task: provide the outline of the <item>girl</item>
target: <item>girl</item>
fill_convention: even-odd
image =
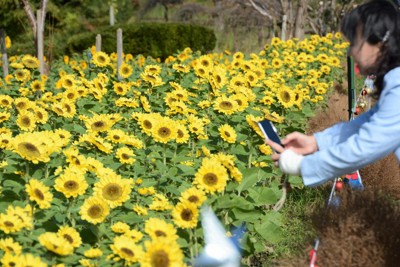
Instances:
[[[345,16],[342,22],[341,31],[350,43],[349,53],[357,64],[362,75],[375,75],[376,95],[379,99],[376,105],[367,112],[350,121],[337,124],[313,135],[306,135],[296,132],[289,134],[282,141],[283,147],[269,140],[265,141],[279,154],[274,154],[272,158],[284,173],[290,174],[301,175],[306,186],[316,186],[343,174],[350,173],[393,152],[400,161],[400,10],[389,2],[382,0],[373,0],[357,7]]]

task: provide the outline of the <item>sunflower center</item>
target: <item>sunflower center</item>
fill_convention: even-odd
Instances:
[[[153,253],[152,254],[151,261],[151,265],[153,266],[162,267],[166,267],[170,266],[170,260],[167,253],[163,250],[159,250]]]
[[[44,196],[43,192],[38,189],[35,189],[34,192],[35,196],[41,200],[44,200]]]
[[[115,140],[120,140],[121,139],[120,136],[116,135],[114,135],[113,138]]]
[[[31,125],[31,121],[29,117],[23,117],[22,120],[21,119],[23,125],[26,126],[27,126]]]
[[[40,156],[41,154],[39,150],[34,144],[27,142],[23,142],[18,145],[18,149],[23,152],[27,154],[29,154],[36,157]]]
[[[183,210],[182,210],[181,214],[181,218],[186,221],[191,221],[193,217],[193,212],[189,209],[185,209]]]
[[[66,81],[65,79],[65,85],[66,87],[70,87],[73,86],[73,82],[72,81],[67,79]]]
[[[291,97],[289,93],[287,92],[282,92],[281,97],[282,95],[282,100],[285,102],[290,102]]]
[[[6,106],[10,104],[10,102],[8,100],[4,99],[1,101],[2,105],[6,105]]]
[[[120,198],[122,194],[122,190],[121,186],[115,183],[110,183],[105,186],[102,191],[103,193],[103,197],[108,200],[116,200]]]
[[[183,131],[179,130],[178,129],[177,134],[178,138],[180,138],[184,137],[184,135]]]
[[[88,215],[92,218],[97,218],[102,216],[102,214],[103,210],[101,206],[96,204],[96,205],[91,206],[88,210]]]
[[[133,257],[134,255],[134,253],[131,249],[127,248],[126,249],[125,247],[120,250],[129,257]]]
[[[92,129],[95,129],[98,128],[96,129],[100,128],[105,127],[106,124],[102,121],[98,121],[92,124]]]
[[[233,107],[232,103],[228,101],[223,101],[220,103],[220,107],[225,110],[231,110]]]
[[[26,107],[26,103],[25,102],[21,102],[17,104],[16,107],[20,109],[24,109]]]
[[[101,63],[105,63],[106,62],[106,58],[100,55],[100,56],[97,57],[97,60]]]
[[[150,121],[146,120],[142,122],[144,123],[143,124],[144,128],[149,129],[151,129],[153,125],[152,124]]]
[[[4,224],[6,227],[14,227],[14,223],[13,223],[10,221],[5,221]]]
[[[72,244],[74,242],[73,238],[69,235],[68,234],[64,234],[63,237],[64,238],[70,243]]]
[[[196,203],[200,200],[199,199],[197,196],[191,196],[188,198],[189,202]]]
[[[120,156],[125,160],[128,160],[130,157],[128,154],[124,153]]]
[[[161,127],[158,131],[158,135],[162,137],[166,137],[170,136],[171,132],[171,130],[167,127]]]
[[[68,99],[74,99],[75,94],[73,93],[68,93],[67,96]]]
[[[166,237],[167,236],[165,232],[160,230],[156,230],[155,233],[156,236],[159,237]]]
[[[218,180],[217,176],[213,173],[208,173],[204,175],[204,180],[205,184],[209,185],[207,186],[212,186],[217,184]]]
[[[6,246],[6,248],[9,252],[14,253],[15,253],[15,251],[12,247],[8,246]]]
[[[36,112],[36,116],[40,119],[43,119],[44,116],[43,115],[41,112]]]
[[[218,75],[217,74],[216,79],[217,83],[221,83],[222,82],[222,78]]]
[[[230,137],[232,136],[230,134],[227,130],[226,132],[225,130],[224,135],[229,138]]]
[[[75,181],[70,180],[70,181],[65,182],[64,184],[64,188],[66,188],[68,190],[73,191],[77,189],[78,187],[78,183]]]

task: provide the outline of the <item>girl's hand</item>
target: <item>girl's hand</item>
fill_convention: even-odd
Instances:
[[[278,166],[278,164],[280,157],[280,153],[282,153],[285,149],[280,145],[269,139],[265,139],[265,143],[271,147],[275,152],[271,157],[273,161],[274,161],[276,166]]]
[[[282,143],[285,147],[285,149],[290,149],[294,152],[301,155],[305,155],[313,153],[317,151],[318,150],[318,146],[315,137],[312,135],[306,135],[298,132],[294,132],[290,134],[289,134],[281,141]]]

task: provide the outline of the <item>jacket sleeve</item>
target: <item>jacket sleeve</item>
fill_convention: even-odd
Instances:
[[[315,133],[314,136],[317,142],[319,150],[323,150],[331,146],[342,142],[352,135],[357,133],[362,124],[369,120],[369,119],[376,109],[376,105],[368,111],[363,113],[359,116],[353,120],[347,121],[349,122],[344,122],[338,123],[324,130],[325,131]]]
[[[308,186],[315,186],[321,184],[330,179],[354,171],[379,159],[400,148],[400,67],[386,74],[384,81],[385,86],[378,103],[371,112],[351,122],[329,129],[318,137],[318,146],[323,141],[322,149],[315,153],[304,157],[301,166],[301,172],[304,184]]]

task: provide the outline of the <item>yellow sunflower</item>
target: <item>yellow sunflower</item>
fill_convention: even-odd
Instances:
[[[10,265],[13,266],[25,266],[23,267],[29,266],[42,267],[46,267],[48,266],[46,262],[42,261],[41,258],[30,253],[23,253],[25,254],[18,255],[18,261],[17,259],[18,264],[16,265]]]
[[[97,258],[102,256],[103,254],[102,250],[98,248],[90,248],[84,251],[84,256],[88,258]]]
[[[115,223],[111,226],[111,230],[115,233],[119,233],[121,234],[126,232],[130,230],[130,226],[127,223],[119,221]]]
[[[57,235],[63,238],[70,243],[72,247],[77,248],[82,244],[82,240],[79,233],[75,228],[68,226],[61,226],[57,232]]]
[[[187,201],[178,203],[174,208],[173,207],[172,214],[173,220],[176,225],[181,228],[194,228],[197,226],[198,222],[198,216],[199,214],[197,205],[191,202]]]
[[[0,214],[0,230],[4,232],[6,234],[10,233],[19,232],[24,226],[23,222],[21,221],[17,215],[11,214]]]
[[[92,63],[96,65],[98,67],[105,67],[109,65],[110,63],[110,58],[105,52],[99,51],[95,53],[94,52],[92,59]]]
[[[178,244],[174,241],[166,239],[158,239],[151,241],[146,241],[145,244],[146,251],[144,256],[140,260],[141,267],[166,267],[183,266],[183,254]]]
[[[163,143],[166,143],[177,138],[177,133],[176,122],[172,120],[167,118],[163,118],[162,120],[157,121],[152,129],[152,135],[155,141]]]
[[[46,249],[55,253],[62,256],[70,255],[72,254],[74,249],[72,245],[64,238],[60,236],[57,233],[47,232],[42,234],[38,237],[38,239],[41,245],[45,247]]]
[[[181,193],[181,197],[179,198],[180,202],[184,202],[186,201],[190,202],[194,204],[198,207],[200,207],[205,200],[207,199],[206,195],[204,191],[195,187],[190,187],[192,188],[187,189]]]
[[[26,67],[31,69],[36,68],[38,68],[40,63],[38,59],[37,58],[30,55],[26,55],[22,57],[22,62],[25,66]]]
[[[82,219],[87,221],[93,224],[97,224],[103,222],[108,215],[109,215],[110,209],[106,201],[101,198],[102,197],[93,196],[91,197],[86,199],[80,209],[79,214],[80,214]]]
[[[190,136],[186,126],[182,124],[178,123],[177,122],[176,127],[177,131],[176,142],[181,144],[186,143],[188,143]]]
[[[93,118],[88,118],[84,120],[85,124],[86,127],[89,132],[103,132],[107,131],[113,126],[114,122],[111,120],[109,115],[101,114],[97,114],[92,117]]]
[[[111,141],[113,143],[123,143],[126,141],[127,137],[127,135],[123,130],[119,129],[112,129],[108,131],[107,132],[107,139]]]
[[[31,82],[30,86],[34,93],[35,92],[44,92],[45,90],[45,82],[40,80],[36,80]]]
[[[144,231],[146,233],[152,238],[150,239],[166,238],[174,241],[178,239],[177,231],[175,227],[172,224],[168,223],[162,219],[154,218],[150,218],[145,222]]]
[[[14,73],[15,78],[17,81],[24,82],[28,81],[30,79],[30,75],[31,75],[30,71],[26,69],[17,69]]]
[[[1,123],[8,120],[10,118],[11,114],[8,112],[0,112],[0,123]]]
[[[209,193],[222,192],[225,188],[228,178],[228,174],[226,168],[217,160],[215,159],[203,158],[201,166],[198,170],[195,175],[195,179],[194,184],[198,184],[198,187]]]
[[[122,178],[118,175],[112,175],[107,177],[102,177],[100,181],[94,184],[94,189],[95,195],[102,199],[112,208],[120,206],[130,198],[130,194],[133,186],[133,181],[130,179],[126,179]]]
[[[44,108],[38,107],[34,107],[33,110],[34,116],[35,114],[35,119],[38,123],[45,124],[48,120],[48,113]]]
[[[16,122],[19,128],[24,131],[33,131],[36,127],[36,120],[35,115],[28,111],[20,111],[20,112],[18,115],[17,120]]]
[[[229,143],[235,143],[237,138],[237,136],[236,132],[233,127],[227,124],[224,124],[218,128],[221,138],[225,141]]]
[[[127,147],[120,147],[122,148],[118,148],[116,152],[116,156],[121,163],[127,164],[131,164],[135,162],[137,160],[133,157],[135,156],[134,151]]]
[[[17,242],[14,241],[13,238],[3,238],[5,239],[0,239],[0,249],[1,249],[6,253],[10,253],[18,255],[20,254],[22,250],[22,246]]]
[[[284,86],[280,88],[279,88],[276,94],[277,97],[280,104],[285,108],[289,108],[293,106],[295,102],[295,96],[294,91],[289,88]]]
[[[126,263],[130,265],[131,264],[137,262],[142,259],[143,259],[144,255],[143,249],[140,245],[136,245],[129,237],[122,235],[114,238],[113,242],[110,246],[113,252],[126,261]]]
[[[129,89],[130,89],[128,84],[127,83],[119,82],[114,82],[113,88],[115,93],[118,95],[126,95],[128,93]]]
[[[75,197],[80,196],[78,195],[83,195],[88,187],[88,184],[85,178],[85,176],[84,172],[76,168],[66,168],[63,174],[62,174],[57,178],[55,179],[55,183],[54,188],[58,191],[62,193],[63,193],[66,198]]]
[[[53,195],[50,191],[50,188],[43,184],[42,182],[35,179],[30,179],[29,183],[27,184],[26,185],[26,190],[24,190],[28,193],[30,201],[35,201],[39,206],[42,209],[46,209],[50,208],[52,200],[53,200]]]
[[[8,109],[12,108],[12,105],[14,101],[13,98],[8,95],[0,95],[0,107],[6,108]]]
[[[238,111],[238,103],[233,99],[224,95],[217,98],[216,99],[213,106],[214,106],[214,110],[215,110],[226,115],[230,115]]]
[[[122,63],[119,69],[119,73],[121,77],[125,78],[129,78],[132,74],[133,72],[133,70],[132,66],[126,63]]]
[[[42,143],[38,134],[31,134],[27,133],[25,134],[21,134],[15,137],[12,141],[12,145],[15,152],[25,159],[29,160],[36,164],[40,162],[47,162],[50,160],[49,155],[49,151],[45,144]]]

